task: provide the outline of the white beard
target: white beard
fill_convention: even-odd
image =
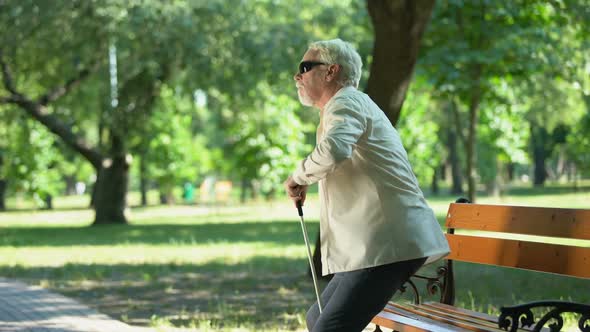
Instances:
[[[305,88],[300,88],[299,90],[298,88],[298,93],[299,101],[300,101],[302,105],[310,107],[313,106],[313,102],[309,96],[307,94],[304,89]]]

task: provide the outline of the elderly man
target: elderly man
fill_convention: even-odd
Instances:
[[[308,185],[319,182],[320,210],[320,232],[323,275],[336,274],[321,294],[322,312],[320,316],[317,303],[311,306],[306,317],[308,329],[313,332],[344,331],[357,332],[362,330],[396,292],[422,265],[444,257],[449,251],[448,244],[432,211],[428,206],[410,165],[398,133],[378,106],[365,94],[357,89],[361,73],[362,62],[360,56],[350,44],[338,39],[312,43],[305,54],[294,77],[302,105],[317,107],[320,111],[320,121],[317,131],[317,144],[313,151],[301,162],[284,184],[288,195],[294,202],[305,200]]]

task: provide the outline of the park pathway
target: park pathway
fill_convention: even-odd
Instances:
[[[112,318],[71,299],[49,291],[40,287],[30,286],[20,282],[0,277],[0,332],[154,332],[153,329],[142,327],[133,327]],[[363,332],[373,331],[375,326],[371,323]]]
[[[0,331],[5,332],[152,332],[149,328],[132,327],[122,322],[113,319],[76,301],[48,291],[40,287],[33,287],[17,281],[0,278]]]

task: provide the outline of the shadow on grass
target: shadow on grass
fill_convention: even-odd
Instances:
[[[61,207],[55,207],[51,209],[41,208],[29,207],[13,208],[9,207],[5,210],[2,210],[1,212],[8,215],[13,214],[30,213],[45,212],[49,213],[50,212],[67,212],[86,211],[90,209],[88,206],[65,206]]]
[[[76,299],[116,319],[120,319],[135,325],[149,325],[156,317],[177,326],[208,324],[216,330],[223,330],[223,326],[245,326],[272,329],[294,330],[303,327],[305,311],[314,300],[313,284],[306,272],[306,260],[258,256],[246,262],[237,264],[211,263],[199,265],[189,264],[122,264],[106,265],[70,264],[60,267],[0,267],[0,275],[20,279],[31,284],[41,284],[50,289]],[[586,303],[590,302],[590,280],[585,280],[535,272],[465,263],[458,263],[456,267],[457,295],[456,304],[462,307],[490,313],[496,315],[501,306],[539,300],[560,299]]]
[[[100,265],[71,264],[61,267],[0,267],[0,275],[20,279],[31,284],[41,284],[54,291],[75,299],[115,318],[124,320],[134,325],[149,325],[153,317],[160,317],[176,326],[198,325],[208,321],[214,327],[247,325],[271,328],[281,326],[292,330],[302,327],[305,312],[314,299],[313,285],[306,273],[306,259],[273,258],[260,256],[239,264],[210,263],[201,265],[183,264],[152,264],[132,265],[128,264]]]
[[[30,228],[8,227],[0,228],[0,246],[12,246],[16,247],[35,246],[107,245],[128,244],[147,244],[156,245],[165,244],[194,245],[214,243],[257,242],[267,242],[286,245],[302,243],[302,238],[300,224],[296,221],[279,221],[267,222],[245,221],[238,223],[211,223],[191,225],[161,224],[137,225],[107,225],[99,227],[38,227]],[[310,233],[316,231],[318,227],[318,222],[308,222]]]

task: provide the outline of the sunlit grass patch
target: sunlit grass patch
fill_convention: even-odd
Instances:
[[[0,214],[0,276],[14,278],[51,289],[79,300],[105,313],[134,325],[153,326],[162,331],[303,331],[305,327],[305,312],[315,298],[312,282],[307,274],[307,259],[297,213],[291,202],[285,201],[242,205],[210,206],[191,205],[132,208],[128,212],[130,224],[92,227],[93,212],[81,206],[53,211],[11,211]],[[548,298],[590,303],[590,281],[537,273],[457,263],[457,304],[497,315],[501,306]],[[589,192],[544,195],[529,192],[523,195],[479,199],[479,203],[570,207],[590,201]],[[319,204],[316,195],[310,195],[304,208],[311,239],[315,239],[318,229]],[[427,198],[442,224],[449,205],[456,198],[449,196]]]

